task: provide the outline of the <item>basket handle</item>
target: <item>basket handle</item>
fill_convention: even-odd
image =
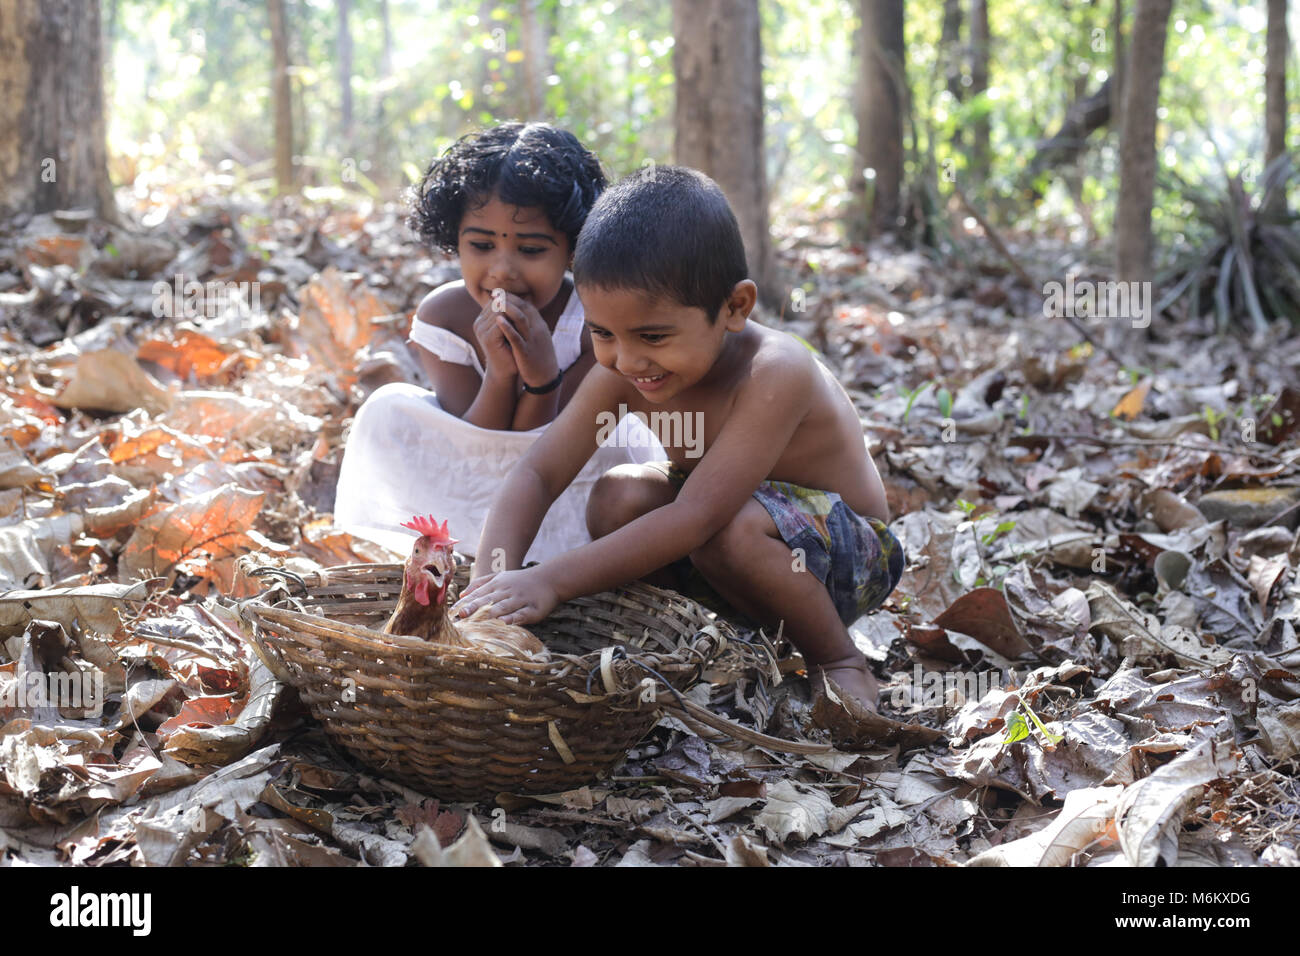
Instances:
[[[248,644],[255,654],[278,681],[286,685],[293,686],[289,671],[277,649],[268,644],[264,645],[256,616],[248,612],[246,605],[258,599],[256,597],[235,603],[237,618]]]
[[[829,752],[834,748],[829,744],[790,741],[757,732],[720,716],[688,699],[661,698],[659,704],[663,708],[691,718],[734,739],[781,752],[803,754],[817,754]]]

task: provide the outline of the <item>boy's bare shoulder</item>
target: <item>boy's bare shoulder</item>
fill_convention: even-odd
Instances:
[[[416,319],[427,324],[443,328],[463,336],[472,327],[474,318],[479,314],[480,307],[465,289],[463,280],[456,280],[444,284],[428,293],[417,308]]]
[[[753,344],[746,357],[745,377],[749,384],[758,386],[762,392],[772,388],[790,389],[807,388],[814,384],[818,373],[818,364],[812,353],[790,334],[763,325],[751,319],[750,323],[756,334]]]

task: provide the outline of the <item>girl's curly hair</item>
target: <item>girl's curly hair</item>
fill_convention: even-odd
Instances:
[[[495,195],[505,203],[522,207],[542,207],[555,230],[567,234],[570,250],[576,247],[577,237],[593,204],[608,183],[597,157],[583,146],[571,132],[543,123],[509,122],[466,134],[431,162],[419,186],[410,193],[412,210],[406,222],[426,243],[456,255],[461,219],[468,205],[482,205]]]

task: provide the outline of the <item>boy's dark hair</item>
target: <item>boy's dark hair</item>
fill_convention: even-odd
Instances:
[[[650,167],[628,176],[605,191],[590,212],[576,247],[573,269],[575,283],[609,290],[632,289],[704,310],[711,324],[736,284],[748,277],[745,252],[737,221],[721,189],[707,175],[686,167],[666,165]]]
[[[411,193],[412,211],[406,222],[425,242],[454,255],[458,250],[460,223],[466,209],[486,203],[495,194],[504,203],[522,207],[541,206],[555,230],[565,233],[572,250],[589,210],[608,183],[597,156],[583,147],[572,133],[544,123],[508,122],[464,135],[430,164],[419,186]]]

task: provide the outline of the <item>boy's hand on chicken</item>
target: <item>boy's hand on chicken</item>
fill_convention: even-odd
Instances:
[[[453,609],[453,615],[464,618],[489,605],[492,617],[508,624],[523,625],[535,623],[547,617],[560,603],[556,591],[543,567],[538,566],[524,569],[499,572],[477,578],[469,583]]]
[[[549,384],[560,372],[551,332],[538,311],[532,304],[516,295],[504,293],[497,303],[503,307],[497,315],[499,329],[509,343],[520,378],[525,384],[536,388]]]

